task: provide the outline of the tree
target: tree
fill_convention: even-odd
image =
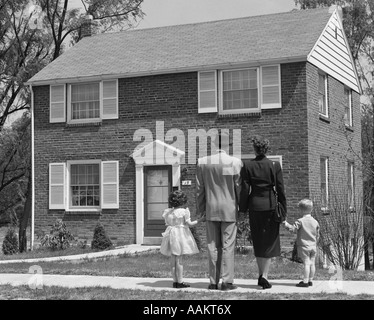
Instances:
[[[61,55],[66,47],[66,43],[73,45],[81,39],[82,24],[85,16],[90,13],[97,22],[99,32],[106,32],[114,30],[123,30],[132,26],[144,15],[141,9],[142,0],[81,0],[83,8],[70,8],[68,0],[1,0],[0,5],[0,133],[5,130],[4,126],[8,118],[16,113],[27,112],[30,108],[30,90],[24,83],[49,63]],[[8,200],[13,199],[16,204],[24,204],[24,210],[19,222],[20,250],[26,250],[26,229],[31,212],[31,165],[29,160],[25,166],[20,166],[15,169],[16,157],[19,153],[16,143],[7,142],[7,146],[13,146],[0,155],[0,178],[3,183],[0,187],[0,207],[2,199]],[[2,135],[4,139],[12,136],[13,132]],[[15,204],[8,203],[7,211],[12,209]],[[25,131],[29,130],[29,126],[22,126]],[[31,145],[31,138],[28,134],[28,144]],[[19,197],[13,197],[15,193]]]

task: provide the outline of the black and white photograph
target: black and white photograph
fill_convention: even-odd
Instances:
[[[276,312],[262,301],[321,301],[374,300],[374,0],[0,0],[0,300],[65,301],[120,301],[119,308],[139,318],[155,317],[239,316],[248,308],[262,313]],[[289,314],[294,306],[285,306],[281,313]]]

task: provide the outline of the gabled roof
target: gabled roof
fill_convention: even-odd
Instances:
[[[119,32],[96,35],[84,38],[29,80],[29,84],[44,84],[56,82],[64,82],[95,78],[124,77],[211,69],[229,65],[234,66],[242,64],[259,64],[283,61],[305,61],[325,28],[331,16],[330,10],[326,9],[300,10],[275,14],[191,24]]]

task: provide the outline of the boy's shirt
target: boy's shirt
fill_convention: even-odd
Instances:
[[[285,227],[290,230],[297,233],[296,245],[303,247],[307,249],[316,249],[317,245],[317,242],[319,234],[319,223],[309,214],[299,219],[292,225],[286,222]]]

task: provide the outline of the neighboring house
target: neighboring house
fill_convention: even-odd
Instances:
[[[195,176],[196,158],[211,151],[206,137],[223,128],[233,137],[234,145],[229,151],[244,158],[252,158],[251,136],[261,134],[271,141],[270,158],[282,163],[290,222],[298,217],[297,202],[305,197],[314,198],[326,210],[332,190],[337,186],[347,186],[347,199],[354,198],[354,190],[362,194],[362,179],[356,156],[361,154],[361,133],[359,102],[360,86],[338,10],[315,9],[227,20],[87,36],[29,80],[33,94],[33,139],[34,193],[33,226],[36,231],[48,231],[57,218],[62,218],[75,235],[91,240],[96,222],[101,222],[114,243],[158,243],[165,228],[161,215],[167,204],[167,196],[171,190],[181,188],[188,193],[192,218],[196,218],[195,197]],[[282,229],[284,244],[290,246],[290,236]]]

